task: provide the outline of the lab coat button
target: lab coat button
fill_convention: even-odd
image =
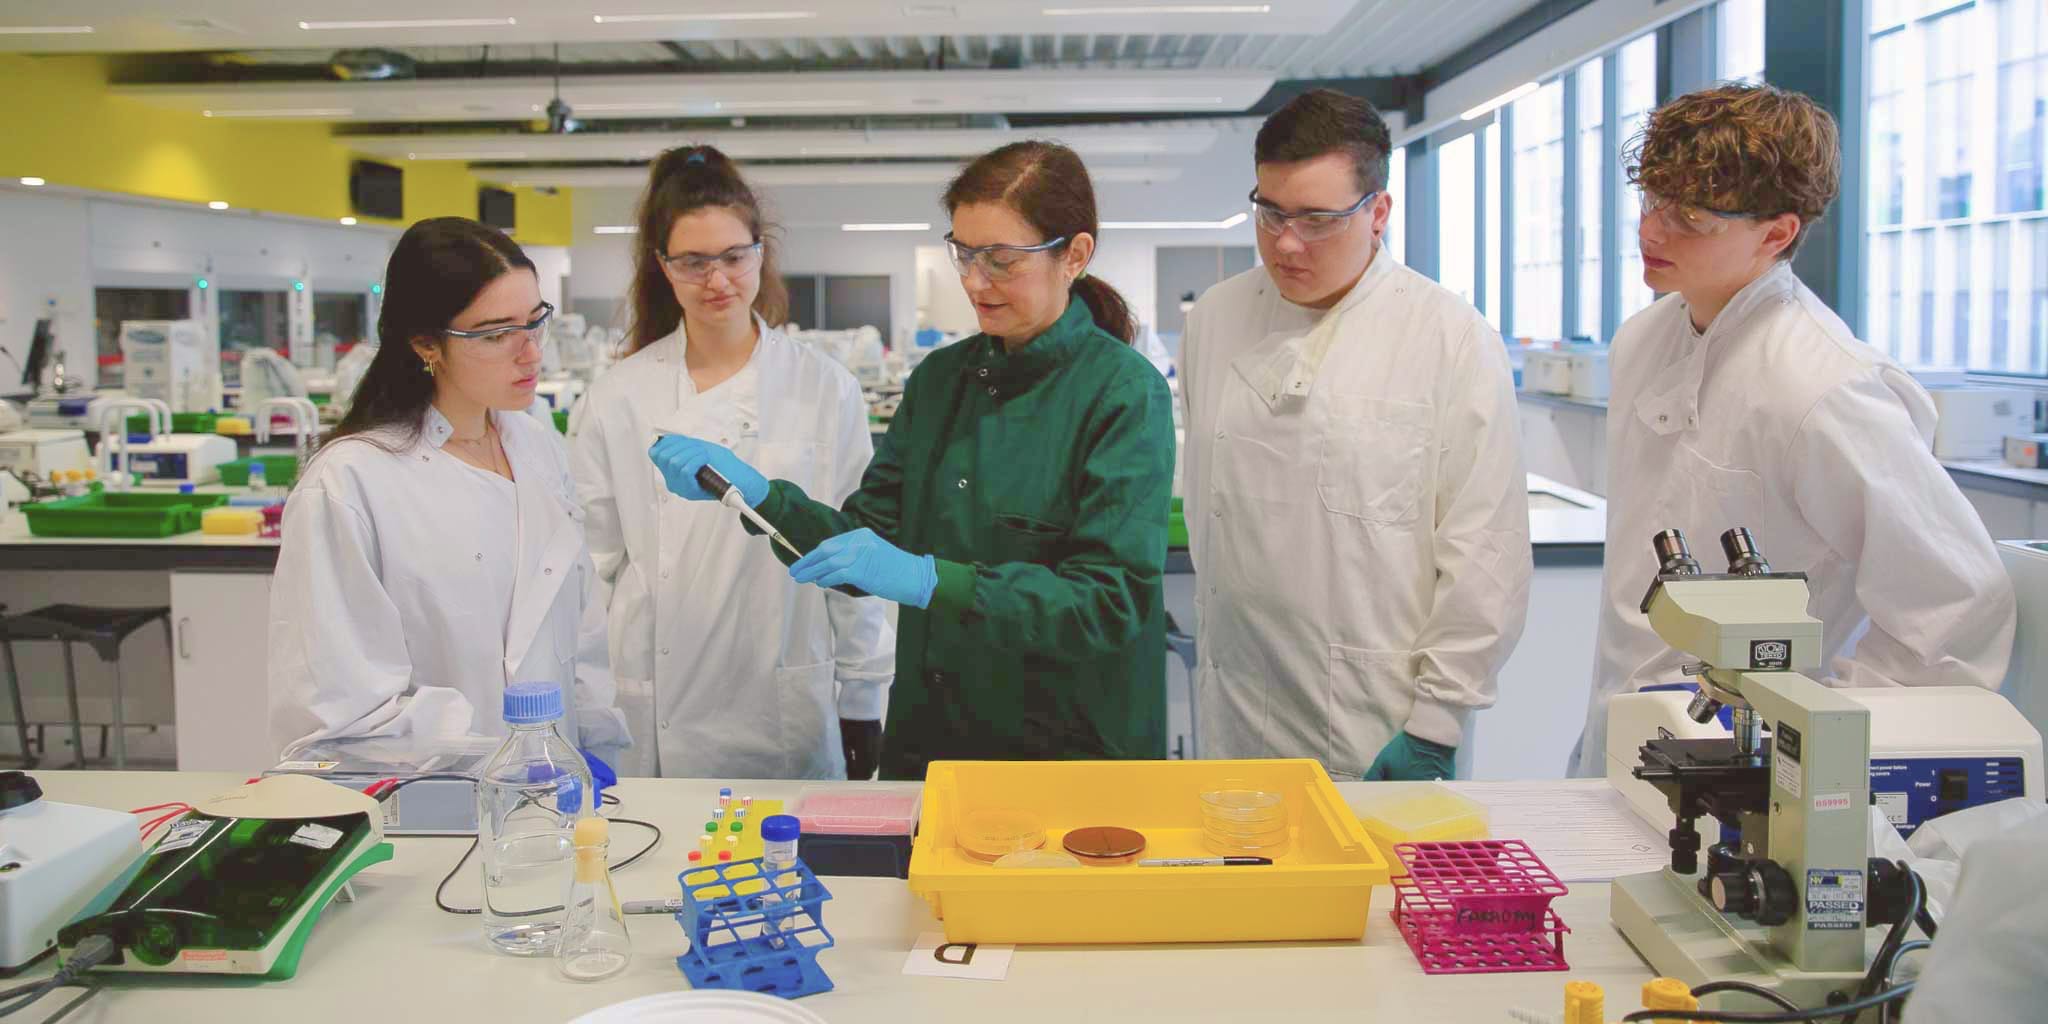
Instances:
[[[1668,422],[1668,415],[1660,414],[1658,417],[1658,422],[1663,423]]]
[[[957,489],[965,489],[968,485],[968,480],[965,478],[961,478],[957,484]]]
[[[980,377],[985,378],[989,375],[989,371],[987,368],[983,368],[978,371]]]
[[[998,395],[998,389],[994,387],[987,388],[987,393],[992,397]]]
[[[544,575],[551,576],[553,571],[552,568],[544,568]]]
[[[665,647],[660,649],[660,654],[663,656],[667,656],[670,652],[668,648]]]

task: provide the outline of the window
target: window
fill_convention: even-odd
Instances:
[[[1717,19],[1716,32],[1718,49],[1716,77],[1723,81],[1761,83],[1764,79],[1764,40],[1765,0],[1722,0],[1715,13]]]
[[[1439,282],[1468,303],[1477,303],[1475,205],[1471,200],[1477,190],[1475,182],[1477,139],[1468,133],[1444,145],[1437,151],[1439,226]]]
[[[1481,298],[1480,309],[1496,332],[1502,328],[1501,317],[1502,220],[1501,209],[1502,190],[1504,185],[1499,122],[1497,117],[1484,128],[1480,150],[1484,246],[1480,264]]]
[[[267,347],[284,354],[288,349],[289,291],[252,291],[223,289],[219,291],[222,373],[224,384],[239,386],[241,353],[252,348]]]
[[[316,293],[313,304],[314,320],[314,334],[316,347],[332,345],[338,353],[355,345],[371,340],[367,319],[368,299],[363,293]]]
[[[1620,48],[1618,107],[1620,137],[1626,146],[1645,125],[1648,113],[1656,106],[1656,36],[1649,33]],[[1637,235],[1641,209],[1638,191],[1624,184],[1619,196],[1620,246],[1622,270],[1620,284],[1620,316],[1625,319],[1649,306],[1656,296],[1643,281],[1643,267]]]
[[[1513,322],[1506,333],[1520,337],[1555,339],[1563,336],[1564,160],[1564,82],[1560,79],[1548,83],[1510,106],[1513,153]]]
[[[1609,175],[1618,172],[1610,168],[1605,157],[1604,106],[1604,79],[1601,59],[1585,63],[1573,73],[1577,95],[1578,136],[1577,141],[1578,179],[1577,224],[1572,227],[1578,232],[1576,281],[1566,287],[1578,287],[1578,321],[1572,332],[1604,343],[1608,336],[1604,330],[1602,303],[1603,239],[1603,189]]]
[[[1397,145],[1389,155],[1389,172],[1386,190],[1394,204],[1383,241],[1396,260],[1405,263],[1405,235],[1403,229],[1406,217],[1405,166],[1406,147]]]
[[[119,342],[121,323],[135,320],[177,320],[189,317],[190,293],[183,288],[96,288],[95,293],[95,318],[100,387],[118,387],[124,382],[123,355]]]
[[[2044,169],[2048,169],[2048,4],[2040,0],[1870,0],[1868,168],[1866,325],[1870,342],[1905,363],[2023,374],[2048,374],[2048,195],[2044,195]]]

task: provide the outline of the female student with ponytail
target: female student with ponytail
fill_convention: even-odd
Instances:
[[[593,412],[572,443],[572,460],[595,564],[609,591],[610,649],[620,699],[635,740],[620,774],[733,778],[869,778],[875,769],[885,695],[894,673],[894,637],[882,601],[803,587],[723,509],[672,498],[645,455],[658,430],[704,437],[828,500],[842,500],[856,488],[872,453],[865,400],[850,371],[778,330],[788,303],[776,266],[775,242],[756,196],[727,157],[710,146],[672,149],[655,162],[639,211],[628,357],[595,382],[585,401]]]
[[[793,481],[770,478],[713,438],[673,437],[656,442],[651,453],[674,494],[704,501],[694,474],[711,465],[805,554],[790,569],[793,579],[823,587],[850,586],[901,604],[897,665],[881,760],[883,777],[920,779],[932,759],[1160,758],[1164,756],[1162,579],[1174,449],[1171,402],[1165,380],[1130,344],[1132,313],[1113,288],[1085,273],[1096,246],[1097,211],[1087,171],[1073,152],[1054,143],[1030,142],[1004,146],[969,163],[943,195],[953,228],[946,241],[984,332],[931,354],[909,380],[899,409],[857,491],[836,508],[814,499]]]

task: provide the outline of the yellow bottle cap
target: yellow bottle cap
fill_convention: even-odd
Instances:
[[[1604,990],[1598,983],[1586,981],[1568,981],[1564,990],[1564,1024],[1605,1024],[1604,1003]]]
[[[1662,1010],[1690,1010],[1698,1008],[1698,1000],[1691,995],[1689,987],[1682,981],[1672,978],[1658,978],[1644,984],[1642,991],[1642,1002],[1645,1009]]]

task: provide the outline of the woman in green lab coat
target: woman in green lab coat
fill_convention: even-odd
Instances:
[[[799,582],[854,588],[900,603],[897,668],[880,767],[884,778],[922,779],[928,762],[943,759],[1127,759],[1164,757],[1164,642],[1162,584],[1174,449],[1170,393],[1162,375],[1128,344],[1135,327],[1128,305],[1108,284],[1086,274],[1098,228],[1093,190],[1079,157],[1057,143],[1027,142],[1002,147],[970,163],[944,193],[953,228],[946,243],[984,332],[933,353],[917,369],[858,489],[839,510],[817,503],[788,481],[768,481],[722,446],[684,436],[663,437],[650,452],[672,492],[689,499],[713,499],[695,480],[700,467],[712,467],[805,555],[790,567]]]

